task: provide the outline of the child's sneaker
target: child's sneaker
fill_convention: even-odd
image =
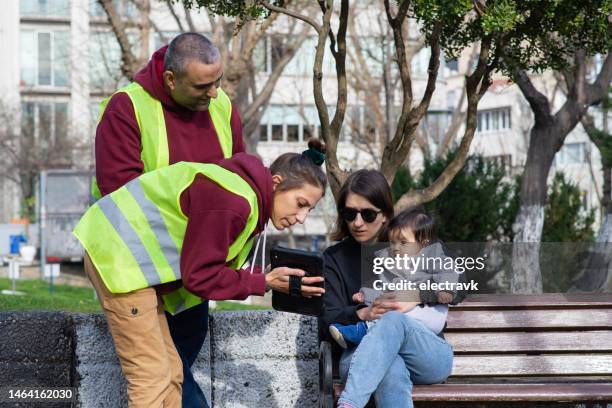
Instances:
[[[329,329],[330,333],[333,338],[341,347],[345,349],[349,347],[349,345],[358,345],[367,333],[367,324],[361,320],[360,322],[350,325],[343,325],[336,323],[330,324]]]

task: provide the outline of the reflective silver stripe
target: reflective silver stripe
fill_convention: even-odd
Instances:
[[[185,305],[185,300],[183,297],[183,299],[177,306],[173,313],[173,314],[177,314],[185,310],[186,310]]]
[[[135,179],[126,185],[127,190],[131,193],[140,207],[157,239],[161,249],[177,280],[181,279],[180,268],[180,257],[175,243],[172,239],[165,223],[157,206],[150,201],[145,195],[144,191],[138,179]]]
[[[115,229],[117,233],[122,239],[136,260],[149,286],[153,286],[161,283],[154,264],[151,258],[138,235],[116,204],[109,195],[103,198],[97,202],[98,206]],[[115,271],[120,274],[123,271]]]

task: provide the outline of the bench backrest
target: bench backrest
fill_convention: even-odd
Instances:
[[[453,345],[455,354],[452,378],[489,377],[554,377],[560,380],[578,377],[601,377],[602,381],[612,381],[612,293],[576,294],[503,295],[471,295],[460,305],[451,307],[445,336],[448,342]]]

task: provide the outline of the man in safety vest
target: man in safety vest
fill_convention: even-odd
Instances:
[[[135,75],[133,82],[102,102],[95,143],[96,165],[96,176],[92,185],[92,196],[96,199],[111,193],[142,174],[181,161],[205,163],[216,163],[244,150],[241,121],[238,112],[220,87],[223,74],[223,66],[219,51],[206,37],[196,33],[185,33],[176,37],[171,43],[155,52],[147,66]],[[176,316],[168,315],[168,323],[172,337],[182,360],[183,370],[170,373],[174,383],[179,384],[183,376],[183,407],[208,407],[204,395],[194,379],[190,369],[202,347],[208,326],[208,301]]]

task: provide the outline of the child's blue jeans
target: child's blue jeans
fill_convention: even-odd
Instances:
[[[434,384],[442,382],[452,373],[453,347],[420,322],[402,313],[392,311],[387,313],[368,329],[368,333],[356,349],[346,350],[340,359],[340,376],[347,381],[338,403],[344,403],[351,407],[360,408],[366,405],[372,393],[374,393],[377,408],[412,408],[412,384]]]

